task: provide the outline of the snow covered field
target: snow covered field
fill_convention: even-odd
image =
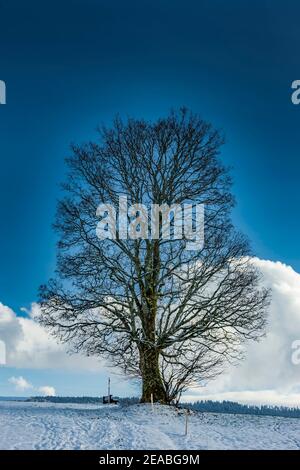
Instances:
[[[0,449],[149,449],[153,450],[166,449],[300,449],[300,419],[217,414],[205,413],[195,413],[189,417],[189,429],[188,436],[184,436],[184,416],[176,413],[175,409],[163,406],[156,405],[153,413],[150,405],[136,405],[128,407],[88,405],[12,402],[3,401],[0,405]]]

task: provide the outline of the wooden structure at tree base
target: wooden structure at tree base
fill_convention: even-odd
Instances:
[[[103,403],[104,404],[118,404],[118,399],[115,398],[114,399],[112,395],[107,395],[109,396],[104,396],[102,397]]]

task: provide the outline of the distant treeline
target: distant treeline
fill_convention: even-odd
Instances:
[[[242,414],[264,416],[275,416],[293,418],[300,418],[300,408],[264,405],[260,406],[248,405],[230,401],[216,401],[207,400],[203,401],[198,401],[191,403],[182,403],[181,407],[191,409],[195,411],[204,412],[236,414]],[[61,403],[98,404],[102,404],[102,397],[72,397],[50,396],[45,397],[39,396],[28,398],[26,401]],[[126,406],[139,403],[139,398],[135,397],[118,398],[120,406]]]
[[[207,400],[203,401],[198,401],[191,403],[186,403],[182,404],[183,407],[192,409],[193,410],[201,412],[226,413],[229,414],[245,414],[249,415],[270,416],[274,416],[294,418],[300,418],[300,408],[277,406],[272,406],[266,405],[258,406],[236,403],[238,402],[224,401],[216,401]]]
[[[86,396],[80,397],[76,397],[54,396],[34,396],[27,399],[26,401],[33,402],[41,402],[62,403],[66,403],[87,404],[102,404],[102,397],[90,397]],[[119,398],[118,396],[118,400],[121,405],[130,405],[134,404],[139,403],[139,399],[136,397],[131,397]]]

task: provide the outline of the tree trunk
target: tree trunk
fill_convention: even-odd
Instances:
[[[166,394],[160,373],[159,368],[159,353],[153,348],[143,348],[140,352],[140,365],[142,377],[142,393],[141,402],[151,402],[151,394],[153,394],[153,398],[154,402],[167,403]]]
[[[147,244],[147,252],[145,264],[147,273],[145,283],[143,309],[141,316],[143,319],[143,329],[145,333],[145,341],[140,348],[140,367],[142,378],[142,393],[141,402],[151,402],[151,394],[155,402],[167,403],[166,393],[159,369],[159,352],[156,346],[156,326],[155,326],[157,311],[157,284],[160,266],[160,261],[159,244],[157,240]]]

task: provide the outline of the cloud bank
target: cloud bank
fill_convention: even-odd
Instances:
[[[258,404],[269,403],[285,405],[300,406],[300,366],[299,361],[291,360],[297,356],[295,347],[300,339],[300,274],[293,270],[293,268],[282,263],[254,258],[253,262],[261,270],[264,285],[272,289],[272,301],[269,313],[267,329],[265,338],[258,343],[252,342],[246,345],[245,360],[236,366],[230,366],[223,374],[203,388],[191,389],[185,399],[200,399],[231,400]]]
[[[75,370],[98,371],[102,369],[102,366],[97,358],[88,358],[78,354],[68,355],[66,346],[57,343],[54,337],[50,336],[42,326],[36,322],[36,318],[39,314],[39,308],[38,304],[32,304],[31,310],[27,312],[25,317],[17,316],[13,310],[6,306],[0,303],[0,340],[5,344],[6,350],[6,366],[26,369],[31,368],[41,369],[48,368],[58,368]]]
[[[264,284],[272,289],[272,302],[269,313],[266,337],[258,343],[250,343],[245,346],[245,360],[236,366],[229,366],[222,375],[205,386],[189,390],[186,396],[186,400],[206,399],[225,399],[251,403],[270,403],[300,406],[300,274],[294,271],[293,268],[282,263],[254,258],[253,262],[262,272]],[[11,367],[24,368],[66,368],[76,371],[82,370],[99,371],[102,367],[97,358],[87,358],[77,355],[68,356],[65,346],[57,343],[35,320],[39,313],[39,306],[35,303],[25,317],[17,316],[10,308],[0,303],[0,340],[5,341],[6,347],[7,365]],[[24,377],[19,377],[19,387],[26,386]],[[50,386],[46,394],[56,393]],[[42,394],[46,391],[46,386],[39,389]],[[292,360],[293,354],[299,361]],[[14,376],[14,383],[17,387],[17,380]]]

